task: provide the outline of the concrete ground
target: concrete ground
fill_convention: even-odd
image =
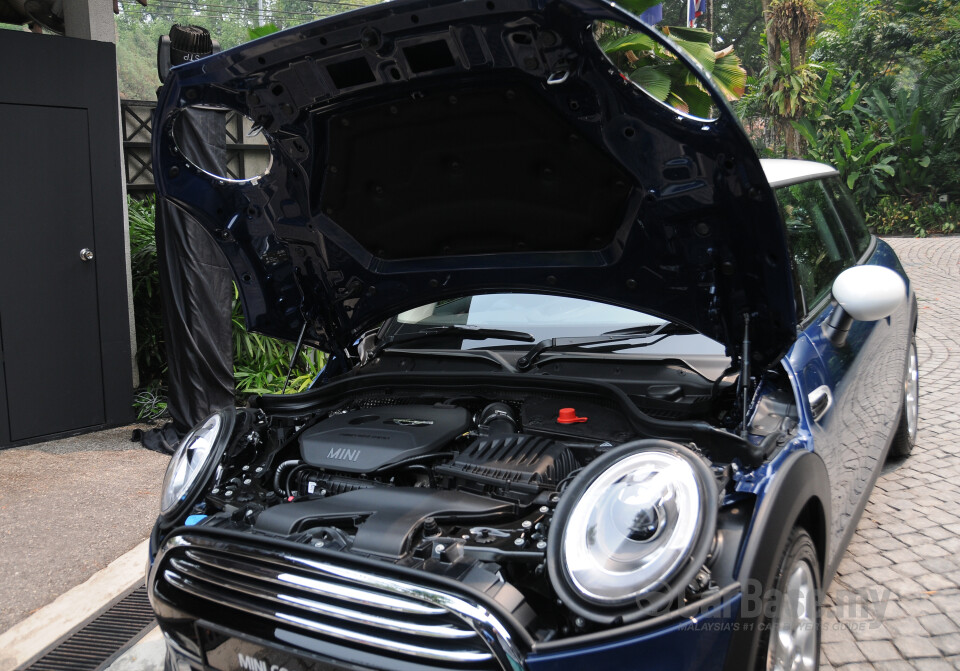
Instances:
[[[960,432],[960,242],[960,237],[890,240],[914,282],[919,299],[920,317],[918,335],[921,381],[919,442],[911,458],[886,465],[824,603],[821,666],[823,670],[878,671],[960,669],[960,451],[955,444]],[[0,631],[146,537],[156,513],[160,482],[168,458],[126,442],[127,429],[0,453],[0,512],[0,576]],[[110,671],[160,671],[164,647],[156,630],[114,663]]]
[[[0,589],[0,633],[80,583],[141,542],[149,533],[158,513],[160,487],[169,456],[144,449],[139,443],[130,442],[133,426],[0,451]]]

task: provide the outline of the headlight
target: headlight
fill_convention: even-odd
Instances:
[[[166,518],[173,518],[182,513],[182,508],[190,503],[196,494],[196,489],[207,480],[222,454],[227,440],[232,432],[235,416],[233,411],[220,410],[216,412],[201,422],[182,439],[172,457],[164,478],[161,499],[161,515]]]
[[[557,508],[549,540],[548,558],[551,580],[560,597],[577,613],[594,621],[633,620],[656,611],[677,599],[704,563],[714,535],[717,510],[717,495],[715,481],[704,461],[685,447],[665,441],[645,440],[624,445],[593,461],[566,491]]]

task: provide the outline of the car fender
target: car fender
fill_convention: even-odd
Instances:
[[[771,585],[792,529],[805,514],[809,503],[818,508],[816,514],[819,518],[806,523],[817,528],[808,529],[818,547],[822,570],[827,551],[827,531],[830,527],[830,501],[828,472],[820,456],[806,449],[796,449],[787,455],[763,489],[740,562],[740,567],[737,575],[744,591],[739,625],[733,636],[725,669],[741,671],[752,668],[757,655],[762,623],[762,608],[756,607],[764,591]],[[822,584],[829,582],[822,576]]]

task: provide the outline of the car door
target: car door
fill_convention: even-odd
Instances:
[[[797,303],[802,332],[799,345],[789,354],[801,387],[816,451],[822,456],[829,474],[832,496],[829,553],[825,566],[832,567],[835,549],[843,546],[844,535],[852,532],[881,463],[881,457],[896,416],[898,390],[902,380],[904,350],[896,345],[902,314],[872,322],[854,322],[844,342],[834,342],[824,333],[824,325],[838,308],[831,295],[832,283],[839,273],[857,263],[891,265],[892,250],[871,237],[838,184],[819,179],[780,188],[776,191],[787,230],[793,265]]]

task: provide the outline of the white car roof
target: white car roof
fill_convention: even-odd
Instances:
[[[811,161],[795,159],[761,159],[761,166],[770,185],[774,188],[807,181],[811,179],[839,174],[836,169],[828,165]]]

